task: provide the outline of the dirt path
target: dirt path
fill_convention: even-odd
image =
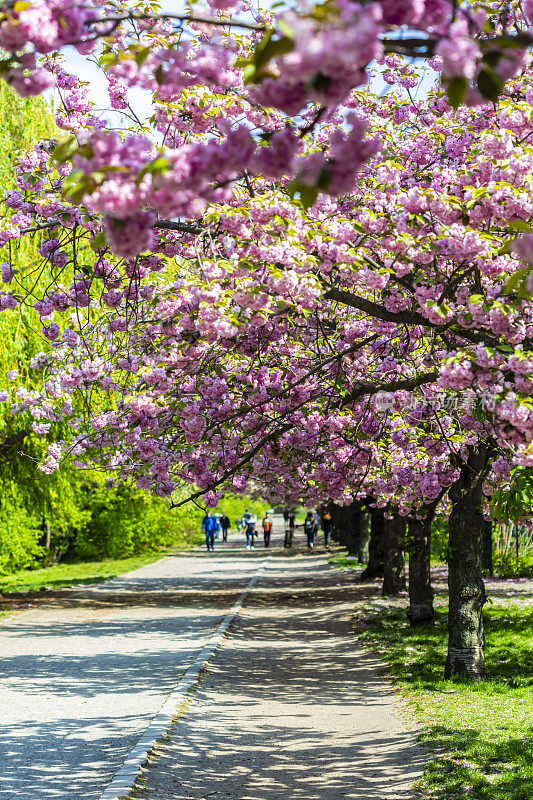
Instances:
[[[285,556],[282,551],[269,559],[266,571],[233,626],[229,637],[210,665],[188,707],[173,728],[169,739],[157,747],[131,797],[153,800],[182,800],[211,798],[219,800],[340,800],[345,797],[360,800],[405,800],[415,797],[410,787],[421,771],[424,756],[401,717],[389,684],[382,677],[379,663],[357,645],[350,622],[353,605],[367,590],[354,583],[353,575],[331,568],[322,554]]]

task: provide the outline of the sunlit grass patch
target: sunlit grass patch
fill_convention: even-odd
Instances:
[[[103,581],[134,570],[158,560],[175,551],[175,547],[169,550],[142,556],[135,556],[119,559],[107,559],[96,561],[86,561],[60,564],[33,570],[26,570],[10,575],[0,576],[0,592],[5,594],[14,592],[21,593],[46,589],[58,589],[79,584],[91,584]],[[185,549],[202,541],[203,537],[198,534],[181,543],[179,549]]]
[[[405,600],[390,602],[381,599],[372,601],[357,615],[356,628],[362,640],[379,652],[404,694],[414,706],[418,719],[424,726],[419,740],[432,754],[420,786],[431,797],[447,800],[530,800],[533,796],[533,610],[518,604],[496,604],[488,607],[485,614],[487,643],[486,650],[487,680],[476,683],[461,680],[443,681],[442,675],[446,654],[446,636],[447,610],[444,604],[438,604],[435,625],[409,629],[405,614]]]
[[[361,570],[364,569],[364,565],[358,562],[357,557],[353,557],[349,558],[347,550],[344,550],[328,558],[328,563],[340,568],[355,569]]]

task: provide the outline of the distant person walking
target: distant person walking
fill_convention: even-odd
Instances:
[[[285,520],[285,525],[287,525],[289,518],[289,512],[287,508],[285,508],[283,514],[284,522]]]
[[[220,520],[220,524],[222,531],[223,537],[223,541],[226,542],[227,540],[228,529],[230,528],[230,520],[228,516],[224,513]]]
[[[262,521],[263,532],[264,538],[264,544],[265,548],[268,548],[270,544],[270,539],[272,531],[272,522],[267,511],[263,520]]]
[[[255,525],[257,521],[257,518],[248,512],[246,508],[242,521],[244,530],[246,535],[247,549],[253,549],[254,545]]]
[[[286,529],[285,533],[284,548],[291,548],[292,546],[295,526],[295,516],[294,512],[289,512],[288,517],[288,526]]]
[[[206,541],[207,551],[214,551],[214,542],[215,532],[217,528],[217,521],[215,517],[211,515],[211,514],[208,510],[202,521],[201,531],[205,533]]]
[[[322,526],[324,534],[325,546],[327,548],[329,548],[329,545],[332,528],[332,518],[330,512],[326,511],[323,516],[322,521]]]
[[[308,548],[314,548],[314,540],[317,527],[316,522],[311,511],[308,511],[304,523],[304,531],[306,535],[307,539],[307,544]]]

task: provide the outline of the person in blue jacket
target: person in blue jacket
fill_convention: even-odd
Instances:
[[[203,519],[201,529],[205,533],[206,541],[207,551],[214,550],[214,542],[215,532],[217,529],[217,521],[215,517],[208,511]]]

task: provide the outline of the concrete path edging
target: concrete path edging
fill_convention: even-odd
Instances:
[[[100,795],[99,800],[120,800],[130,793],[141,769],[158,740],[164,736],[173,723],[174,719],[182,708],[189,692],[197,684],[201,672],[207,665],[224,638],[230,626],[240,611],[247,597],[265,570],[268,557],[261,564],[236,602],[200,651],[191,665],[169,696],[140,739],[129,752],[123,764],[104,791]]]

